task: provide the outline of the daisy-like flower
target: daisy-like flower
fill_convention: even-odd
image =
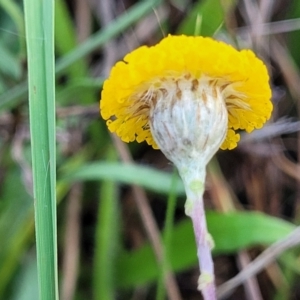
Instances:
[[[238,131],[243,130],[248,132],[261,127],[270,118],[272,107],[268,73],[264,63],[250,50],[238,51],[231,46],[213,39],[202,37],[174,36],[169,35],[158,44],[151,47],[143,46],[126,55],[123,61],[118,62],[112,69],[109,78],[105,81],[100,102],[101,115],[106,120],[109,130],[116,133],[124,142],[136,141],[141,142],[145,141],[154,148],[159,149],[176,165],[183,180],[187,194],[186,213],[192,218],[196,239],[200,270],[199,286],[205,299],[215,299],[215,290],[213,264],[211,256],[212,240],[207,231],[202,197],[203,195],[206,170],[206,165],[218,149],[234,149],[240,138]]]

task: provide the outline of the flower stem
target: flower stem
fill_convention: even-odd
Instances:
[[[192,220],[196,240],[197,248],[197,252],[199,263],[200,271],[200,275],[198,283],[198,289],[201,290],[204,300],[216,300],[216,292],[214,276],[214,267],[211,252],[212,247],[213,249],[213,241],[210,234],[208,233],[202,196],[198,200],[194,202],[193,206],[190,212],[190,216]]]
[[[207,229],[207,227],[203,199],[203,195],[205,187],[206,169],[207,161],[203,160],[197,158],[198,162],[194,162],[187,164],[187,167],[179,166],[179,172],[184,184],[187,198],[185,205],[185,214],[191,217],[196,240],[197,251],[198,261],[199,259],[200,276],[198,282],[198,288],[201,292],[204,300],[217,300],[214,271],[214,267],[211,250],[214,246],[213,240]]]

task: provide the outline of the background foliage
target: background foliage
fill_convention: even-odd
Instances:
[[[200,295],[196,290],[198,271],[194,239],[190,221],[184,214],[184,193],[182,183],[171,165],[160,152],[142,144],[125,145],[108,133],[104,121],[100,118],[98,104],[101,87],[113,64],[131,50],[143,44],[151,45],[169,33],[212,35],[239,48],[252,48],[268,65],[273,93],[274,110],[272,119],[265,128],[243,136],[238,148],[232,151],[219,151],[208,169],[207,189],[205,196],[209,229],[215,241],[215,260],[217,281],[219,285],[235,275],[268,246],[286,237],[299,223],[300,194],[299,183],[300,125],[299,121],[300,77],[300,2],[295,0],[256,1],[212,0],[193,1],[173,0],[166,1],[150,0],[141,1],[119,0],[75,1],[55,0],[55,9],[57,201],[58,227],[58,267],[61,299],[165,299],[199,299]],[[38,293],[33,205],[32,172],[30,152],[29,117],[27,86],[27,61],[23,3],[19,0],[0,0],[0,270],[0,299],[38,299]],[[286,252],[259,274],[247,280],[231,295],[230,299],[299,299],[299,249],[295,248]],[[156,249],[155,236],[160,236],[164,247]],[[162,279],[167,274],[174,279],[175,287]],[[155,221],[152,225],[146,222],[152,215]],[[154,233],[149,235],[147,224]]]

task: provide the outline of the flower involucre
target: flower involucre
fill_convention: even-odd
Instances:
[[[272,109],[271,92],[269,85],[269,78],[266,67],[261,60],[257,58],[251,50],[238,51],[231,46],[207,37],[177,36],[169,35],[156,45],[151,47],[142,46],[125,56],[124,60],[117,63],[112,69],[110,76],[104,83],[100,105],[102,117],[106,120],[109,130],[116,133],[123,141],[128,142],[135,141],[140,142],[145,141],[154,148],[159,148],[157,137],[153,137],[151,130],[151,121],[152,115],[157,105],[166,110],[177,102],[182,101],[182,107],[190,96],[197,102],[199,98],[205,104],[208,96],[222,100],[227,110],[227,116],[225,132],[220,143],[222,149],[232,149],[236,147],[240,137],[236,131],[243,130],[250,132],[255,129],[261,128],[270,117]]]

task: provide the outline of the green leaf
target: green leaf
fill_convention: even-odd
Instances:
[[[117,163],[101,162],[95,163],[87,164],[69,174],[65,175],[64,179],[69,181],[84,180],[110,180],[128,184],[135,184],[155,192],[168,194],[170,190],[172,179],[172,174],[160,171],[149,167],[130,164]],[[175,191],[177,195],[185,195],[183,184],[179,176],[176,180],[177,184]]]
[[[178,29],[178,33],[182,34],[191,35],[195,35],[212,36],[222,25],[224,21],[224,16],[225,14],[224,9],[229,7],[229,5],[234,1],[228,1],[224,7],[222,2],[221,4],[221,0],[206,0],[204,1],[198,1],[192,8],[190,12],[187,17],[183,20]]]
[[[253,212],[239,212],[227,214],[223,214],[210,211],[207,215],[207,221],[209,230],[215,242],[214,254],[233,253],[245,248],[257,245],[269,245],[283,238],[296,227],[292,224],[284,221],[264,214]],[[130,287],[149,283],[155,280],[159,274],[159,268],[151,248],[148,244],[135,251],[131,252],[125,252],[119,257],[118,266],[118,282],[121,287]],[[174,229],[172,243],[172,247],[170,247],[170,261],[174,271],[178,272],[183,271],[198,263],[195,241],[191,221],[187,219],[178,224]]]
[[[119,222],[120,218],[120,213],[118,205],[117,189],[115,182],[106,179],[101,185],[96,232],[96,240],[94,260],[94,270],[93,283],[94,299],[100,299],[112,300],[116,298],[115,291],[115,270],[116,258],[118,254],[119,246],[119,230],[120,226]],[[117,154],[114,148],[108,148],[107,159],[110,161],[117,161]]]

